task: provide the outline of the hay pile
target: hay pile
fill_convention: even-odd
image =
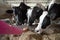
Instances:
[[[9,34],[3,34],[1,35],[0,33],[0,40],[19,40],[20,36],[21,35],[17,35]]]
[[[19,39],[20,40],[42,40],[42,39],[41,35],[39,35],[33,32],[29,31],[25,32],[24,32]]]
[[[24,33],[20,36],[19,40],[60,40],[60,33],[55,34],[43,35],[39,35],[30,31]]]
[[[30,31],[24,33],[20,36],[19,40],[60,40],[60,33],[55,34],[43,35],[39,35]]]
[[[33,32],[29,31],[25,32],[20,36],[19,40],[60,40],[60,24],[51,24],[51,25],[47,27],[45,31],[40,35],[37,34]]]
[[[44,33],[51,34],[60,33],[60,24],[53,24],[49,26],[48,26],[44,32]]]
[[[60,40],[60,33],[56,33],[58,34],[53,34],[47,35],[43,35],[42,40]]]

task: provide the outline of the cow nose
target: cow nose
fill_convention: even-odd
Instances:
[[[35,30],[36,33],[41,34],[42,32],[41,28],[40,30]]]
[[[36,32],[39,32],[39,30],[36,30]]]
[[[40,30],[35,30],[36,33],[40,32],[38,31]]]

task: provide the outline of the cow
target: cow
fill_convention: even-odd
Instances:
[[[23,2],[22,1],[18,7],[13,7],[16,19],[17,19],[16,23],[18,24],[16,25],[20,25],[24,24],[25,20],[27,20],[27,10],[31,7],[29,6],[28,6]]]
[[[29,26],[32,26],[33,22],[34,24],[35,19],[39,20],[39,18],[42,14],[42,13],[45,9],[45,8],[41,3],[37,3],[37,5],[33,7],[30,13],[30,16],[28,22]]]
[[[47,10],[45,12],[44,10],[41,16],[40,16],[38,25],[35,29],[35,32],[39,34],[43,32],[47,27],[48,26],[53,23],[51,22],[53,21],[60,17],[60,3],[58,1],[54,0],[52,0],[48,6]]]

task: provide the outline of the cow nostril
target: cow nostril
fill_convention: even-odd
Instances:
[[[39,30],[35,31],[38,32],[39,32]]]

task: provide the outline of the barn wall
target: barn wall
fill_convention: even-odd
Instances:
[[[36,5],[37,2],[39,2],[43,4],[45,6],[49,5],[47,4],[52,0],[5,0],[6,2],[7,3],[12,6],[19,6],[20,2],[24,2],[23,1],[28,5],[32,7]]]
[[[0,4],[3,4],[4,2],[4,0],[0,0]]]

